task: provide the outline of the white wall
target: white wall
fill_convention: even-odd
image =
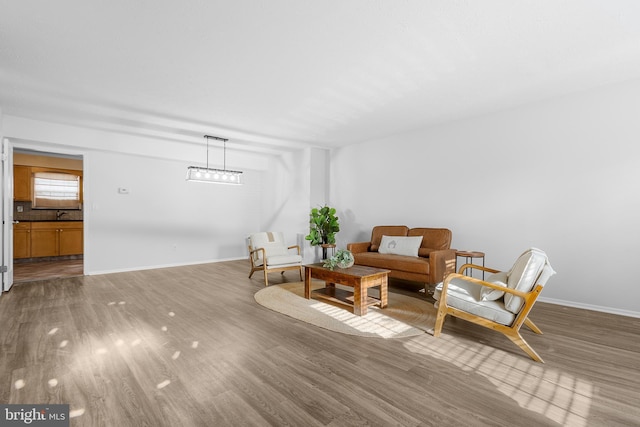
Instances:
[[[343,218],[339,244],[370,239],[371,226],[383,224],[405,224],[409,226],[446,227],[453,231],[453,248],[485,251],[487,266],[507,270],[522,251],[532,246],[545,250],[558,274],[551,279],[540,299],[640,317],[640,281],[634,259],[640,235],[640,128],[640,82],[636,81],[507,111],[352,146],[335,151],[331,162],[332,200]]]
[[[279,230],[284,232],[290,244],[297,244],[297,235],[305,230],[310,190],[304,184],[305,170],[301,167],[309,155],[305,150],[281,155],[268,155],[227,149],[228,167],[244,171],[244,186],[232,186],[185,182],[186,166],[203,164],[206,157],[205,143],[191,145],[171,140],[147,138],[50,123],[6,115],[4,122],[6,133],[16,147],[67,154],[84,155],[85,274],[92,274],[243,258],[247,257],[246,238],[250,232],[265,230]],[[209,166],[218,167],[214,159],[223,158],[212,151]],[[127,196],[117,192],[120,187],[129,189]]]
[[[272,158],[268,166],[269,173],[265,175],[265,180],[263,186],[266,195],[263,200],[262,207],[262,228],[252,231],[284,231],[285,237],[291,245],[296,244],[301,247],[302,255],[306,258],[310,256],[310,248],[304,238],[308,231],[308,221],[312,175],[310,171],[311,152],[308,148]],[[254,205],[256,209],[261,205]]]
[[[261,172],[247,171],[243,177],[247,183],[238,187],[185,181],[186,168],[185,163],[112,153],[89,153],[85,158],[85,204],[87,252],[87,269],[94,272],[184,264],[244,257],[246,252],[244,237],[251,229],[260,229],[261,216],[258,210],[246,209],[261,197]],[[117,193],[119,187],[127,188],[130,193],[125,195]]]
[[[263,189],[272,189],[271,196],[263,198],[262,211],[264,216],[261,222],[264,230],[284,230],[286,239],[294,239],[296,244],[300,246],[305,263],[320,262],[322,253],[320,247],[311,247],[305,237],[309,232],[309,213],[311,208],[319,206],[329,202],[329,163],[328,150],[320,148],[308,148],[272,158],[268,166],[269,174],[265,175]]]

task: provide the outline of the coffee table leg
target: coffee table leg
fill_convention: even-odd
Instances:
[[[382,281],[381,285],[380,286],[380,308],[386,308],[388,303],[388,280],[386,276],[385,276]]]
[[[304,290],[305,292],[305,298],[310,300],[311,296],[311,273],[312,269],[310,268],[305,268],[305,286]]]
[[[353,292],[354,300],[354,314],[360,316],[366,315],[368,306],[367,308],[366,302],[367,298],[367,287],[363,288],[362,286],[355,285],[354,288],[354,294]]]

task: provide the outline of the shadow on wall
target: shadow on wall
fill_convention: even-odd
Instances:
[[[352,210],[349,209],[345,211],[339,211],[338,214],[340,221],[340,227],[341,231],[337,235],[338,248],[345,248],[348,243],[364,241],[368,240],[370,237],[371,230],[364,230],[362,224],[356,221],[356,217]]]

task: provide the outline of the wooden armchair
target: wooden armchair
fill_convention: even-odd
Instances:
[[[255,271],[263,271],[265,286],[268,286],[268,272],[280,271],[283,275],[286,270],[298,270],[302,282],[302,257],[300,253],[300,248],[298,245],[286,246],[282,232],[260,232],[251,234],[248,239],[248,247],[251,270],[249,276],[250,279]],[[290,252],[294,249],[298,250],[295,254]]]
[[[543,333],[528,317],[531,310],[546,282],[555,272],[551,267],[544,252],[533,247],[523,253],[508,273],[472,264],[461,265],[458,273],[449,274],[442,283],[437,286],[434,296],[438,310],[433,337],[438,337],[441,333],[446,315],[451,315],[480,325],[501,332],[528,354],[533,360],[544,363],[542,359],[521,336],[519,331],[523,323],[537,334]],[[483,270],[492,274],[485,281],[462,274],[467,268]]]

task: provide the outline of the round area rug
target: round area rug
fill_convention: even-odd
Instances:
[[[349,307],[323,300],[309,299],[304,298],[304,282],[268,286],[258,291],[254,296],[257,303],[272,310],[302,321],[333,331],[347,334],[367,337],[398,338],[414,336],[423,334],[427,331],[432,332],[435,323],[436,311],[433,304],[419,298],[388,292],[388,308],[381,309],[375,306],[369,308],[367,314],[363,316],[357,316],[353,314]],[[312,289],[317,289],[324,286],[324,282],[312,282]],[[377,294],[376,289],[372,293]]]

